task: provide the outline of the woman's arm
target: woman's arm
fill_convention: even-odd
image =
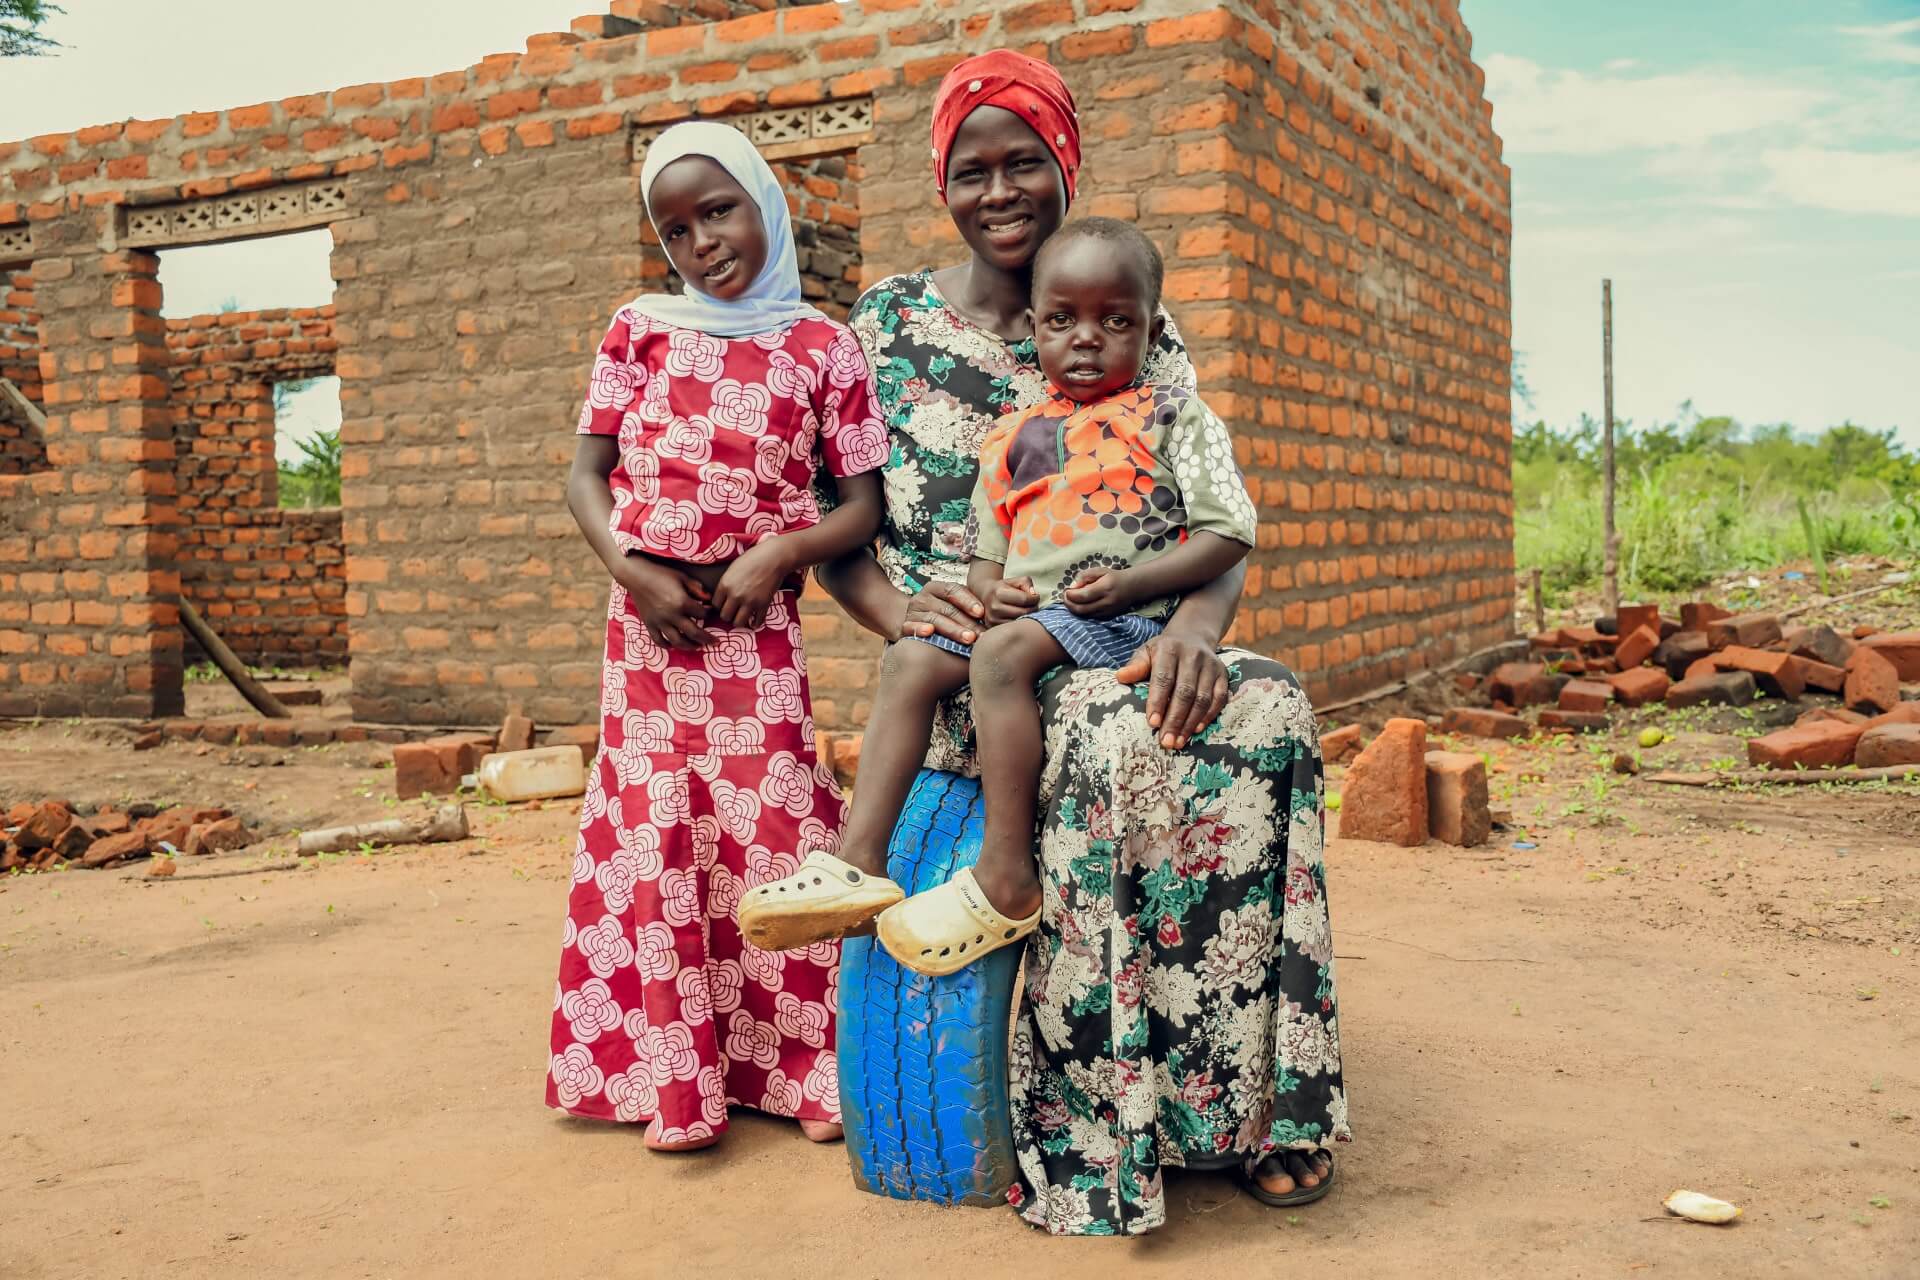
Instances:
[[[1161,745],[1169,749],[1179,749],[1215,719],[1228,701],[1230,685],[1226,668],[1216,652],[1236,612],[1245,582],[1244,560],[1222,576],[1183,599],[1160,636],[1142,646],[1115,675],[1121,683],[1132,684],[1149,678],[1146,712],[1149,725],[1162,730]]]
[[[939,580],[931,581],[917,594],[908,594],[894,587],[872,553],[865,547],[816,568],[815,573],[822,586],[858,625],[889,642],[910,637],[927,637],[937,633],[964,645],[978,640],[978,622],[986,613],[979,599],[963,585]]]

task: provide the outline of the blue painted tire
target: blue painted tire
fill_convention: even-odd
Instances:
[[[1008,1044],[1013,986],[1023,946],[1008,946],[952,975],[933,979],[903,968],[872,938],[848,938],[843,945],[839,992],[838,1055],[846,1144],[856,1185],[872,1194],[950,1204],[1001,1205],[1016,1174],[1008,1095]],[[917,777],[889,845],[889,875],[909,894],[939,885],[980,856],[984,809],[978,782],[949,773],[924,769]]]

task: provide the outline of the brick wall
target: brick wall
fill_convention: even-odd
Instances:
[[[39,353],[38,315],[34,308],[33,282],[30,273],[23,269],[0,269],[0,376],[9,380],[36,406],[42,399]],[[47,467],[45,443],[40,431],[7,397],[0,397],[0,474],[24,475]]]
[[[302,511],[279,509],[273,386],[278,383],[333,374],[335,360],[333,306],[211,315],[167,321],[175,447],[181,590],[234,652],[250,664],[287,667],[340,665],[347,659],[348,633],[345,600],[345,554],[339,509]],[[185,654],[189,662],[205,660],[197,645],[187,636]]]
[[[207,211],[197,228],[297,208],[332,223],[346,468],[343,521],[356,709],[366,719],[485,723],[515,705],[551,722],[593,714],[605,585],[564,512],[562,486],[583,372],[612,307],[666,275],[645,234],[628,134],[679,119],[871,97],[875,125],[855,160],[769,150],[788,178],[823,306],[845,306],[846,279],[956,260],[957,240],[930,188],[926,133],[933,86],[965,51],[1010,43],[1059,63],[1085,108],[1088,164],[1081,210],[1137,218],[1169,254],[1169,300],[1190,339],[1207,393],[1233,425],[1266,519],[1235,639],[1292,661],[1319,695],[1368,686],[1503,633],[1512,538],[1507,455],[1508,179],[1454,0],[1388,0],[1366,7],[1183,0],[1048,0],[959,11],[938,0],[882,0],[785,8],[704,0],[695,5],[631,3],[463,71],[0,145],[0,236],[30,223],[41,294],[53,261],[59,297],[39,299],[50,360],[50,458],[63,473],[0,523],[0,602],[23,590],[22,561],[44,563],[86,505],[68,482],[123,492],[172,477],[172,441],[151,435],[152,387],[123,371],[156,367],[139,252],[108,252],[116,228],[150,227],[171,202],[258,192],[259,206]],[[863,718],[872,649],[844,620],[808,605],[823,728],[853,727]],[[172,495],[151,490],[138,505],[146,576],[117,576],[163,632],[175,552],[151,521],[171,515]],[[0,613],[0,703],[28,682],[9,648],[46,638]],[[704,26],[671,25],[689,13],[723,19]]]

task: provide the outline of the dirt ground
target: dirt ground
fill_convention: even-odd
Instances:
[[[398,812],[379,747],[126,749],[124,730],[57,724],[0,732],[0,802],[58,794],[84,805],[134,798],[229,804],[274,838],[250,851],[182,862],[174,879],[150,880],[145,867],[0,878],[0,1276],[767,1276],[1108,1276],[1117,1264],[1180,1275],[1899,1277],[1920,1266],[1920,788],[1720,792],[1656,786],[1607,771],[1614,750],[1634,751],[1631,722],[1607,742],[1489,744],[1496,804],[1515,824],[1478,851],[1333,842],[1328,857],[1355,1144],[1339,1152],[1341,1185],[1321,1204],[1289,1213],[1259,1207],[1220,1175],[1173,1176],[1169,1226],[1141,1241],[1049,1240],[1002,1210],[950,1209],[871,1198],[852,1187],[841,1147],[808,1145],[791,1125],[741,1113],[719,1150],[674,1158],[646,1153],[634,1131],[562,1118],[542,1107],[542,1080],[574,809],[469,806],[478,835],[464,844],[296,861],[289,830]],[[1639,754],[1649,767],[1694,767],[1735,754],[1756,723],[1731,713],[1665,719],[1676,741]],[[1728,1229],[1665,1218],[1660,1201],[1681,1186],[1736,1201],[1746,1214]]]

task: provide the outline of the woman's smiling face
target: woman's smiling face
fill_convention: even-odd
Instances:
[[[1063,176],[1055,160],[1038,135],[1011,110],[985,105],[973,111],[960,126],[948,157],[947,200],[950,215],[964,242],[980,258],[1005,271],[1017,271],[1029,265],[1040,246],[1062,224],[1068,206]]]
[[[689,287],[720,301],[731,301],[746,292],[766,264],[769,249],[760,209],[719,163],[705,156],[687,156],[662,168],[647,195],[649,210],[672,266]]]

